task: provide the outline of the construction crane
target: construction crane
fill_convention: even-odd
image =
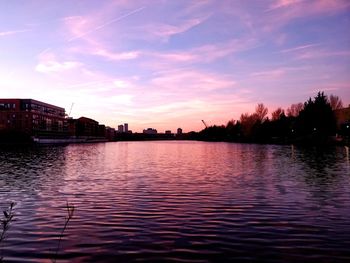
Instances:
[[[201,120],[202,122],[205,126],[205,128],[208,128],[208,126],[204,120]]]
[[[71,105],[70,110],[68,116],[69,117],[70,117],[72,110],[72,109],[74,105],[74,101]]]

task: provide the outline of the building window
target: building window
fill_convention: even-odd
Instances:
[[[4,110],[8,110],[11,109],[11,104],[9,103],[0,103],[0,109]]]

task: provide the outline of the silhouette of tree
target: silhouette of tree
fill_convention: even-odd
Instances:
[[[258,120],[262,123],[265,119],[266,115],[267,117],[268,109],[263,105],[265,104],[261,103],[256,106],[256,110],[255,112],[257,119]]]
[[[254,140],[261,137],[260,135],[262,126],[260,125],[269,119],[265,117],[267,116],[268,110],[264,105],[265,104],[259,103],[256,107],[255,113],[251,114],[246,113],[241,115],[240,119],[241,131],[243,138],[250,140]]]
[[[227,136],[229,140],[239,140],[237,139],[241,136],[240,135],[241,126],[239,121],[231,120],[227,123],[226,128]]]
[[[311,98],[304,104],[304,109],[300,113],[298,117],[296,126],[297,130],[300,135],[310,135],[312,134],[322,136],[328,136],[334,134],[336,130],[336,120],[330,104],[327,98],[323,92],[319,92],[313,101]]]
[[[206,128],[200,132],[200,135],[201,139],[209,141],[218,141],[225,140],[227,139],[227,135],[226,128],[224,125],[219,126],[215,125]]]
[[[256,123],[258,119],[256,114],[249,115],[251,114],[245,113],[245,114],[241,114],[240,119],[242,135],[247,138],[252,136],[253,127],[255,123]]]
[[[332,110],[335,110],[343,108],[343,104],[341,99],[339,97],[332,94],[331,94],[329,98],[329,102],[331,106]]]
[[[268,109],[261,103],[257,105],[253,114],[245,113],[240,115],[240,121],[231,120],[225,125],[218,126],[214,125],[206,128],[192,138],[198,139],[216,141],[232,141],[245,142],[268,143],[312,143],[321,144],[329,141],[329,136],[334,135],[336,130],[336,120],[332,106],[330,101],[332,96],[333,107],[340,107],[342,101],[337,97],[332,95],[329,100],[323,92],[319,92],[313,99],[309,98],[304,104],[300,103],[292,104],[287,110],[287,117],[285,111],[280,107],[273,111],[271,120],[267,117]]]
[[[287,116],[290,117],[297,117],[302,109],[304,108],[304,104],[302,103],[295,103],[297,104],[292,104],[287,110]]]
[[[291,127],[294,120],[294,117],[286,117],[283,110],[279,108],[273,114],[272,119],[274,119],[270,122],[269,129],[269,134],[271,138],[275,141],[277,140],[278,142],[283,143],[287,141],[287,137],[291,135]]]
[[[278,108],[273,112],[272,113],[272,121],[276,121],[280,119],[283,114],[284,116],[284,110],[280,107]]]
[[[226,126],[227,129],[229,129],[233,128],[236,124],[237,122],[236,121],[232,119],[233,120],[228,121],[227,125]]]

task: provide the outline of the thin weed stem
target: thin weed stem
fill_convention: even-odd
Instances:
[[[7,235],[6,235],[9,228],[10,228],[10,224],[13,219],[14,215],[13,210],[13,206],[14,208],[15,204],[16,203],[12,202],[9,208],[3,211],[4,218],[1,221],[1,229],[2,231],[0,237],[0,262],[3,262],[3,251],[2,249],[4,240],[6,239]]]
[[[75,209],[74,205],[70,205],[67,200],[66,206],[67,212],[67,216],[65,218],[65,223],[63,228],[60,234],[54,258],[52,260],[53,263],[55,263],[57,259],[58,252],[59,252],[62,239],[64,233],[67,227],[69,222],[73,217],[74,213],[74,209]]]

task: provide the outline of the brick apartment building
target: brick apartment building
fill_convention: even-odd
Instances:
[[[58,137],[67,135],[67,121],[65,117],[65,109],[63,108],[35,100],[31,99],[0,99],[0,133],[12,133],[23,134],[29,136],[38,136],[43,137],[47,136],[52,137]]]
[[[77,119],[69,118],[68,119],[67,118],[69,135],[72,137],[94,137],[105,138],[109,140],[113,140],[115,137],[115,129],[110,127],[106,127],[105,125],[101,124],[100,124],[96,121],[90,118],[85,117],[81,117]]]
[[[85,117],[81,117],[77,119],[76,120],[76,136],[93,136],[91,137],[98,136],[99,134],[99,123],[96,121],[92,119]]]

